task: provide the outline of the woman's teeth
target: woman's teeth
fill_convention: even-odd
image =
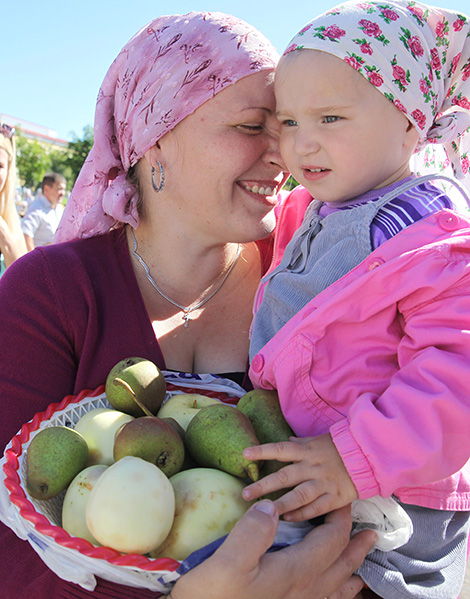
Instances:
[[[244,186],[246,190],[255,193],[268,196],[273,195],[274,191],[271,187],[267,186],[268,187],[260,187],[257,185],[255,185],[251,187],[249,186]]]

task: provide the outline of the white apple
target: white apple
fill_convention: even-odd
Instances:
[[[163,557],[168,557],[178,560],[184,560],[194,551],[229,533],[235,524],[252,504],[243,499],[241,493],[245,485],[241,480],[225,472],[210,468],[193,468],[178,473],[170,478],[175,493],[176,505],[174,522],[171,530],[165,542],[150,554],[152,558]]]
[[[92,535],[102,544],[124,553],[133,553],[144,554],[161,545],[169,533],[173,523],[175,508],[175,498],[173,488],[169,480],[157,466],[140,458],[132,456],[126,456],[108,468],[99,478],[90,494],[86,510],[86,523]]]
[[[202,408],[215,403],[221,403],[217,399],[198,394],[175,394],[168,399],[161,407],[157,414],[158,418],[172,418],[177,421],[184,430],[186,430],[191,420],[196,414]]]
[[[86,523],[86,507],[92,490],[98,479],[108,467],[104,465],[92,465],[81,471],[71,482],[65,494],[62,509],[62,526],[70,535],[83,538],[96,545],[99,544],[90,532]]]
[[[113,409],[105,408],[97,408],[91,410],[81,417],[75,425],[74,429],[82,434],[88,444],[89,452],[88,465],[102,464],[108,466],[114,463],[113,450],[116,432],[126,423],[135,420],[133,416]]]

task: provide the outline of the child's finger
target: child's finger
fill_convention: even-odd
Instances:
[[[291,522],[297,522],[312,519],[330,512],[331,511],[341,506],[333,504],[330,494],[324,493],[307,503],[299,505],[298,497],[291,499],[285,495],[274,501],[281,515],[282,513],[284,520]]]
[[[291,480],[295,480],[295,477],[284,471],[289,467],[284,467],[278,471],[263,478],[254,483],[252,483],[244,488],[242,492],[242,495],[245,500],[250,501],[279,490],[293,486],[294,483],[290,482]]]
[[[300,445],[288,441],[286,442],[269,443],[246,448],[243,452],[244,457],[251,460],[275,460],[283,462],[292,462],[301,459],[304,454],[304,448]]]
[[[253,500],[282,489],[293,489],[282,496],[283,500],[282,506],[284,512],[296,509],[302,505],[308,503],[316,498],[324,492],[323,481],[309,480],[303,475],[302,470],[294,464],[286,467],[249,485],[243,489],[242,495],[245,500]]]

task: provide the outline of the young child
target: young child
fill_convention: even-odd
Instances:
[[[280,61],[275,80],[278,117],[281,123],[281,151],[286,164],[301,186],[294,190],[280,210],[273,264],[257,295],[250,353],[253,386],[277,389],[285,416],[298,437],[290,442],[249,448],[244,454],[252,459],[277,459],[291,464],[244,489],[248,500],[281,488],[293,488],[276,501],[286,520],[306,520],[359,499],[394,496],[410,516],[414,531],[408,543],[392,552],[373,551],[358,572],[367,585],[382,598],[457,598],[463,581],[470,519],[470,468],[465,465],[470,455],[470,213],[458,214],[443,191],[410,171],[410,157],[428,144],[442,144],[458,178],[468,177],[469,160],[466,150],[470,136],[470,25],[467,16],[409,1],[348,2],[314,19],[296,35]]]

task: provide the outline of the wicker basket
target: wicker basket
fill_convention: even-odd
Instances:
[[[169,590],[167,582],[178,578],[174,574],[181,562],[168,558],[152,559],[140,554],[123,554],[108,547],[94,545],[84,539],[72,536],[61,527],[62,507],[65,491],[50,500],[38,500],[30,496],[26,489],[26,462],[25,458],[30,442],[37,433],[47,427],[64,425],[72,428],[84,414],[93,409],[110,407],[102,386],[93,391],[85,390],[75,396],[67,396],[62,402],[50,405],[46,411],[35,415],[33,419],[24,425],[5,450],[3,462],[4,481],[9,497],[10,520],[14,522],[15,516],[25,525],[16,529],[5,518],[1,519],[20,536],[26,538],[47,564],[60,576],[77,583],[91,591],[94,587],[95,583],[94,575],[131,586],[147,588],[156,591],[164,592]],[[167,397],[176,393],[187,392],[203,393],[231,403],[236,403],[237,399],[230,393],[208,392],[201,389],[182,389],[170,384],[167,390]],[[83,566],[83,571],[88,573],[87,580],[77,580],[78,574],[71,570],[76,570],[77,566]],[[60,567],[55,566],[57,560],[62,560],[66,576]],[[72,560],[69,577],[66,563],[69,556]]]

